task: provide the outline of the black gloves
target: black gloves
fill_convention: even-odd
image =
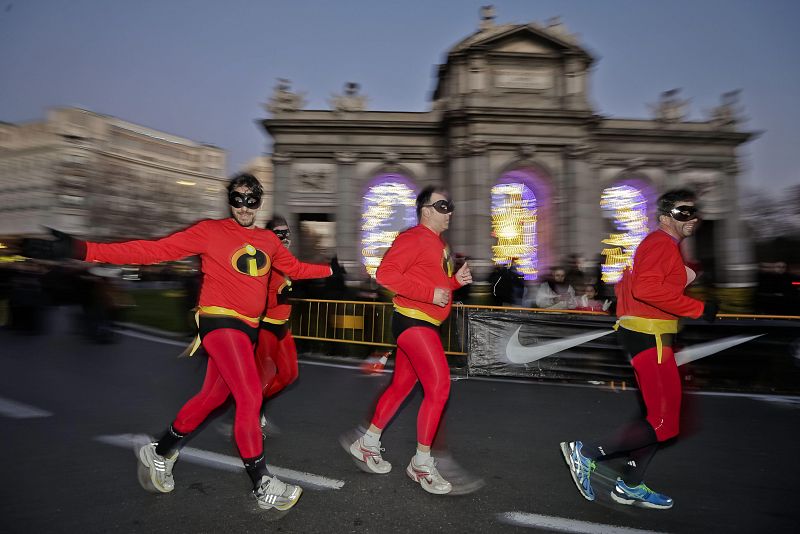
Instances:
[[[22,243],[22,255],[30,258],[50,260],[57,260],[70,258],[84,260],[86,256],[86,242],[74,238],[68,234],[51,228],[48,228],[55,239],[50,240],[33,238],[24,239]]]
[[[337,278],[344,278],[346,274],[346,270],[338,263],[338,257],[334,256],[330,261],[330,265],[332,272],[331,276]]]
[[[701,318],[710,323],[715,321],[719,308],[719,303],[715,301],[711,300],[705,302],[703,312]]]

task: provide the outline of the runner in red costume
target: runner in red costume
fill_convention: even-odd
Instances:
[[[175,489],[172,471],[182,439],[197,428],[215,408],[219,406],[232,394],[236,404],[234,436],[241,456],[254,485],[254,493],[261,508],[287,510],[297,502],[302,491],[299,487],[284,483],[269,474],[264,456],[259,421],[261,387],[254,357],[254,344],[267,295],[267,284],[272,266],[296,278],[313,278],[330,276],[330,266],[301,263],[283,246],[274,233],[254,226],[256,213],[261,203],[262,187],[253,175],[243,174],[233,178],[227,186],[232,217],[220,220],[206,220],[162,239],[152,241],[142,240],[108,244],[79,241],[57,231],[55,241],[29,240],[22,247],[34,257],[71,257],[87,261],[118,264],[152,264],[199,254],[204,277],[198,305],[199,338],[209,356],[205,380],[200,392],[184,405],[162,438],[140,448],[139,457],[154,490],[167,493]]]
[[[256,350],[256,362],[260,375],[264,400],[275,395],[296,380],[298,376],[298,366],[296,346],[288,325],[292,308],[288,301],[292,283],[291,279],[274,268],[269,276],[266,309],[260,325]],[[275,216],[267,223],[266,228],[275,233],[287,250],[291,243],[288,222],[282,216]],[[265,437],[268,432],[276,432],[276,426],[267,420],[264,410],[265,401],[262,407],[261,423],[262,433]]]
[[[368,430],[354,442],[343,444],[367,472],[385,474],[391,470],[391,464],[381,457],[380,435],[418,380],[422,385],[424,398],[417,417],[417,452],[408,465],[407,474],[431,494],[447,494],[453,486],[440,475],[430,454],[430,447],[438,427],[442,412],[449,397],[450,383],[449,368],[440,339],[438,327],[450,314],[452,291],[473,281],[467,263],[453,276],[453,265],[447,245],[439,235],[449,227],[453,206],[442,189],[428,187],[419,194],[416,201],[417,214],[420,224],[401,233],[384,256],[377,271],[377,282],[395,293],[392,329],[397,342],[396,363],[392,382],[380,398]]]
[[[578,489],[587,500],[594,500],[595,496],[590,477],[595,468],[595,463],[613,455],[628,454],[628,469],[611,490],[611,496],[617,503],[660,509],[672,508],[673,499],[653,491],[643,483],[644,473],[660,443],[679,434],[681,383],[672,347],[679,317],[700,318],[713,321],[717,311],[717,304],[713,302],[704,303],[684,295],[684,288],[696,278],[694,272],[685,265],[679,249],[680,242],[694,233],[699,222],[694,193],[687,190],[675,190],[664,194],[658,199],[659,229],[648,235],[637,248],[632,267],[626,271],[615,289],[617,297],[618,335],[623,349],[630,358],[646,412],[644,418],[631,423],[610,437],[592,442],[561,442],[562,451]]]

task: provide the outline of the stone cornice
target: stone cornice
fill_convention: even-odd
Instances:
[[[293,158],[291,153],[285,152],[274,152],[271,157],[272,163],[290,163]]]
[[[334,158],[337,163],[344,164],[355,164],[358,160],[359,154],[355,152],[345,151],[340,152],[334,152]]]

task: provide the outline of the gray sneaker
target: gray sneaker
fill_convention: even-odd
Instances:
[[[342,445],[353,457],[357,466],[367,473],[386,474],[390,472],[392,467],[391,463],[383,459],[381,454],[386,449],[380,448],[380,442],[375,446],[365,445],[363,435],[348,445],[344,439],[347,438],[343,436],[340,441]]]
[[[415,460],[416,456],[413,456],[407,468],[406,472],[409,477],[416,482],[420,483],[421,487],[426,491],[433,494],[449,494],[452,490],[452,484],[441,476],[437,468],[435,458],[430,458],[425,464],[417,464]]]
[[[268,510],[273,508],[282,511],[288,510],[296,504],[303,492],[302,488],[296,485],[288,484],[281,481],[276,477],[263,476],[258,487],[254,491],[254,495],[260,508]]]
[[[141,447],[138,454],[139,460],[147,472],[147,477],[149,482],[154,490],[161,493],[168,493],[174,490],[174,479],[172,473],[173,467],[178,458],[178,451],[175,452],[172,457],[166,458],[156,453],[156,443],[152,442]]]

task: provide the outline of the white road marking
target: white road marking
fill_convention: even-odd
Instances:
[[[297,471],[268,464],[269,471],[283,480],[301,484],[304,489],[337,490],[344,486],[344,481],[325,477],[311,473]],[[236,471],[245,469],[240,458],[190,447],[184,447],[180,452],[180,460],[230,471]],[[142,445],[152,440],[149,436],[142,434],[120,434],[112,435],[95,436],[95,440],[103,443],[133,450],[138,445]]]
[[[190,344],[191,340],[183,341],[177,341],[143,333],[127,329],[115,328],[114,331],[119,334],[137,338],[154,342],[181,347],[186,347]]]
[[[0,414],[10,418],[21,419],[34,418],[49,417],[53,415],[53,413],[28,405],[8,399],[0,398]]]
[[[521,512],[504,512],[497,515],[498,520],[504,523],[529,528],[543,528],[560,532],[595,534],[656,534],[656,531],[635,529],[626,527],[568,519],[559,517]]]

